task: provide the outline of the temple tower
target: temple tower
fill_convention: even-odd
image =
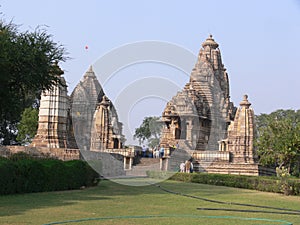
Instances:
[[[118,118],[114,107],[109,99],[104,95],[101,102],[97,104],[97,107],[94,114],[92,126],[91,137],[91,151],[102,151],[108,149],[118,149],[123,147],[124,137],[122,134],[122,123],[118,122]]]
[[[71,97],[71,109],[72,123],[74,131],[74,135],[78,146],[81,150],[90,150],[91,131],[92,125],[93,117],[97,104],[99,100],[101,101],[104,94],[103,90],[91,66],[90,66],[88,70],[84,75],[82,79],[72,92]]]
[[[177,142],[186,149],[199,150],[218,150],[218,141],[227,137],[227,131],[228,125],[234,117],[235,109],[232,102],[230,102],[229,89],[229,84],[228,75],[222,61],[218,43],[216,43],[211,34],[203,43],[199,53],[197,61],[191,73],[190,80],[185,86],[184,89],[171,99],[168,103],[162,115],[162,121],[164,121],[164,126],[162,134],[161,143],[165,145]]]
[[[67,142],[66,144],[67,134],[67,119],[68,115],[69,99],[67,95],[67,88],[66,83],[64,77],[62,77],[63,72],[62,70],[60,75],[58,75],[60,82],[53,86],[51,90],[47,90],[42,93],[40,103],[39,116],[39,120],[37,133],[35,137],[32,142],[31,146],[36,147],[59,148],[67,148]]]
[[[110,103],[109,99],[105,96],[103,96],[102,100],[97,106],[96,111],[95,111],[92,125],[91,140],[91,150],[95,151],[99,151],[104,150],[110,147],[111,141],[109,137],[111,136],[110,131],[110,122],[109,109]]]
[[[232,155],[231,161],[234,163],[256,163],[256,156],[254,150],[253,144],[254,140],[254,131],[255,127],[254,118],[254,110],[250,107],[251,103],[248,100],[248,96],[244,94],[244,97],[241,103],[239,108],[237,110],[234,121],[230,125],[228,131],[228,150]]]
[[[231,119],[233,121],[235,109],[232,102],[230,102],[229,87],[229,81],[227,72],[222,62],[221,53],[218,47],[219,46],[210,34],[209,37],[202,43],[202,47],[199,52],[198,59],[194,68],[191,73],[190,82],[193,88],[201,93],[204,101],[208,103],[210,112],[209,119],[210,121],[208,125],[210,129],[210,133],[208,139],[208,143],[206,150],[218,150],[218,141],[224,138],[226,138],[228,125]]]

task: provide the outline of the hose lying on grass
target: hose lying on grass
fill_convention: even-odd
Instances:
[[[196,199],[219,204],[233,205],[242,206],[253,207],[257,208],[268,209],[278,210],[279,211],[274,211],[254,210],[244,210],[234,209],[214,208],[196,208],[199,210],[217,210],[222,211],[220,210],[227,211],[244,212],[263,213],[283,214],[290,215],[299,215],[300,217],[300,210],[295,210],[287,208],[283,208],[267,206],[239,203],[231,202],[227,202],[215,200],[210,199],[197,196],[190,195],[182,193],[169,190],[160,186],[161,185],[153,184],[155,186],[168,193],[174,194]]]
[[[176,214],[176,215],[171,214],[168,214],[164,215],[147,215],[127,216],[116,216],[108,217],[90,218],[86,218],[71,220],[52,222],[43,225],[56,225],[61,224],[78,223],[96,221],[115,220],[119,220],[140,219],[144,219],[165,218],[182,218],[201,219],[205,218],[210,219],[227,219],[232,220],[232,219],[236,220],[251,221],[259,221],[272,222],[281,223],[281,225],[293,225],[292,223],[285,221],[281,220],[277,220],[261,218],[249,218],[230,216],[211,216],[191,215],[180,215]]]
[[[125,220],[132,219],[143,219],[164,218],[188,218],[199,219],[203,218],[214,219],[226,219],[233,220],[256,221],[260,221],[281,223],[281,225],[293,225],[292,223],[287,221],[270,219],[262,218],[251,218],[231,216],[222,216],[190,215],[179,215],[168,214],[164,215],[139,215],[117,216],[108,217],[90,218],[86,218],[71,220],[52,222],[43,225],[52,225],[74,223],[80,223],[90,221],[120,220],[125,219]],[[215,200],[210,199],[197,196],[190,195],[169,190],[160,186],[156,184],[150,184],[155,186],[168,193],[182,196],[201,200],[214,203],[221,204],[233,205],[253,207],[267,209],[279,210],[277,211],[255,210],[229,209],[225,208],[197,208],[197,210],[225,211],[238,212],[263,213],[283,214],[290,215],[300,215],[300,210],[295,210],[286,208],[282,208],[256,205],[239,203],[231,202],[227,202]]]

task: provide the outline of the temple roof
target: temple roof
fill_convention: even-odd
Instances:
[[[92,67],[92,65],[90,65],[89,69],[87,71],[84,75],[84,78],[88,78],[89,77],[97,79]]]
[[[88,100],[94,104],[95,104],[100,100],[102,100],[102,97],[104,94],[103,90],[98,80],[97,79],[95,72],[93,70],[92,66],[90,66],[86,73],[84,75],[80,82],[77,85],[73,91],[71,97],[72,99],[72,96],[77,96],[77,92],[79,94],[83,92],[85,93],[86,98],[88,98]]]

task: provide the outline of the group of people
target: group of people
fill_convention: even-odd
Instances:
[[[164,156],[165,150],[163,146],[158,146],[160,145],[156,146],[153,150],[153,158],[162,158]]]
[[[145,144],[142,148],[142,157],[157,158],[162,158],[164,155],[165,151],[164,147],[159,145],[153,148],[154,149],[149,149],[145,147]]]
[[[193,164],[191,160],[186,160],[186,161],[181,163],[180,166],[180,172],[191,173],[193,173]]]
[[[142,151],[142,157],[159,158],[160,158],[164,157],[165,153],[165,149],[163,145],[158,145],[153,148],[148,148],[144,145],[143,144]],[[172,145],[167,145],[170,151],[170,154],[174,151],[179,148],[179,143],[177,142],[176,144]]]

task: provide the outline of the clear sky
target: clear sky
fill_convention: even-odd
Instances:
[[[12,19],[14,23],[21,24],[21,30],[32,29],[39,25],[48,25],[47,31],[53,35],[53,39],[65,46],[71,59],[61,65],[71,92],[90,65],[94,63],[102,56],[114,49],[125,44],[148,40],[154,40],[172,43],[183,47],[197,55],[202,43],[207,37],[211,33],[219,44],[224,64],[229,74],[231,93],[231,99],[237,106],[241,99],[243,94],[247,93],[254,109],[256,114],[269,113],[277,109],[300,109],[300,9],[300,1],[292,0],[253,0],[249,1],[229,0],[198,1],[154,0],[149,1],[119,0],[102,1],[98,0],[72,1],[53,0],[49,1],[28,0],[24,1],[10,0],[2,0],[0,10],[7,22]],[[154,68],[149,65],[133,65],[125,71],[121,71],[122,80],[119,84],[129,85],[125,80],[128,73],[137,73],[135,79],[139,76],[160,76],[159,71],[172,80],[181,88],[188,80],[188,76],[184,76],[174,69]],[[162,112],[165,102],[160,99],[154,110],[150,109],[144,110],[145,116]],[[133,115],[129,119],[133,127],[140,122],[142,115],[132,108]],[[110,99],[115,100],[116,96],[114,88],[104,84],[104,90]],[[151,101],[137,104],[145,108],[150,105]]]

